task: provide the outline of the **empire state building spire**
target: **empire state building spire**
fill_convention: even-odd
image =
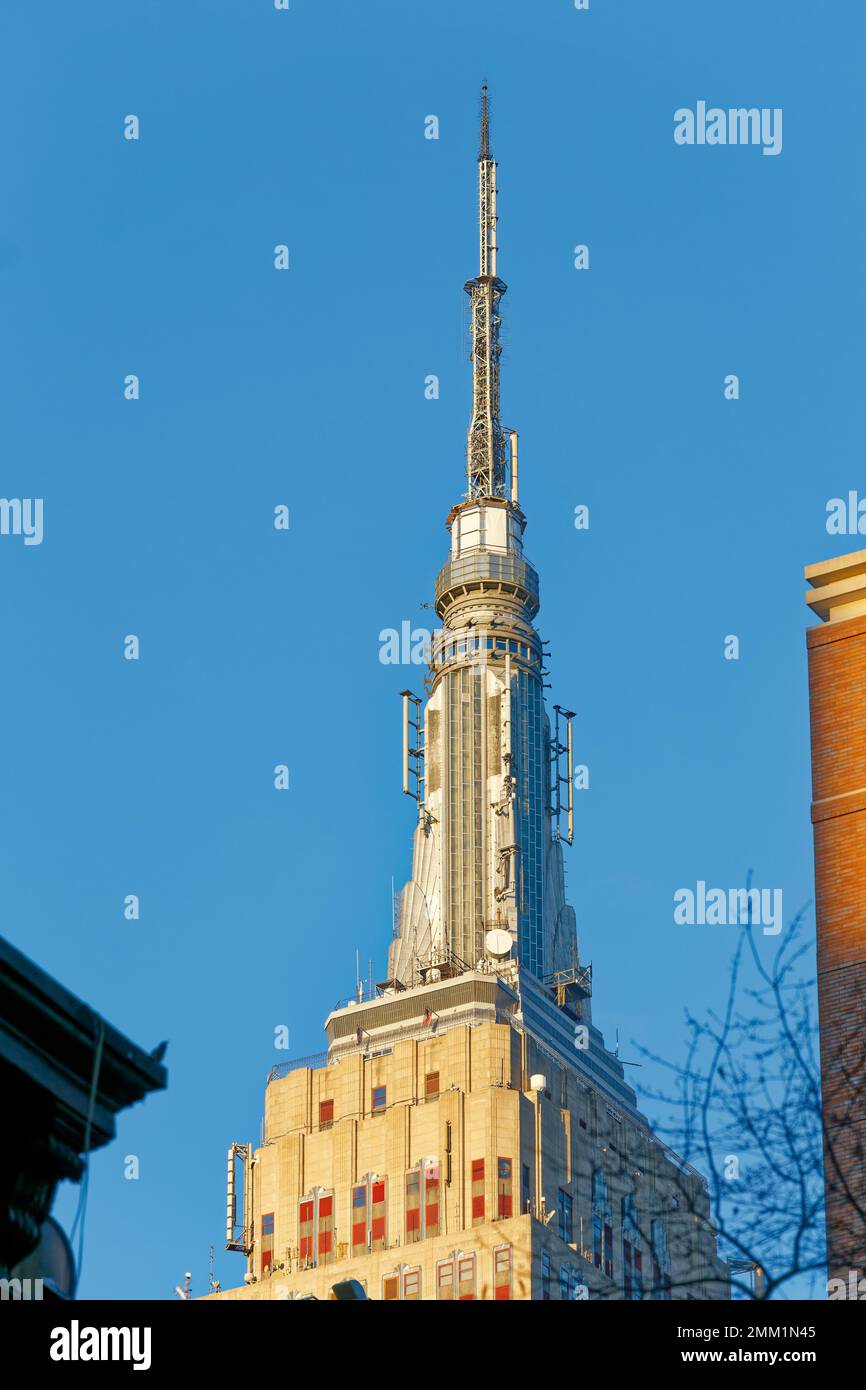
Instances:
[[[499,408],[499,302],[507,286],[497,277],[496,165],[491,154],[488,98],[483,88],[478,163],[479,275],[467,284],[472,316],[473,407],[467,447],[468,492],[448,515],[449,554],[435,581],[435,610],[443,625],[433,638],[425,698],[403,691],[403,790],[418,802],[412,873],[400,900],[399,929],[389,952],[389,978],[406,985],[431,971],[467,972],[507,956],[513,966],[541,980],[571,965],[576,955],[575,915],[565,895],[563,845],[572,840],[571,743],[568,712],[557,709],[552,729],[544,705],[545,652],[534,622],[540,604],[538,575],[522,548],[526,520],[518,501],[516,434],[508,450]],[[560,833],[561,816],[568,817],[565,841]]]
[[[411,871],[392,915],[387,974],[367,997],[359,980],[354,998],[333,1008],[326,1021],[328,1064],[308,1058],[270,1070],[262,1143],[230,1146],[227,1167],[227,1246],[248,1256],[244,1285],[229,1298],[339,1297],[363,1280],[364,1295],[384,1301],[546,1298],[550,1260],[560,1264],[560,1298],[670,1297],[674,1285],[692,1297],[727,1298],[726,1266],[717,1260],[707,1192],[698,1175],[650,1135],[622,1066],[591,1019],[592,968],[580,962],[575,913],[566,896],[563,847],[573,841],[572,715],[561,707],[544,708],[548,652],[536,629],[540,578],[522,548],[526,519],[519,505],[515,434],[507,451],[499,416],[499,300],[506,287],[496,276],[496,190],[485,88],[479,158],[480,272],[467,286],[472,307],[474,400],[468,447],[469,489],[445,518],[450,546],[435,581],[434,604],[441,625],[431,636],[422,694],[402,690],[403,790],[416,804]],[[594,1232],[591,1263],[574,1255],[577,1224]],[[613,1215],[622,1208],[622,1260],[614,1266]]]
[[[471,306],[471,352],[473,367],[473,403],[467,443],[468,495],[473,498],[506,497],[506,451],[504,434],[499,416],[500,300],[507,287],[497,276],[497,214],[496,163],[491,156],[488,94],[486,84],[482,88],[481,137],[478,161],[479,275],[465,284]]]

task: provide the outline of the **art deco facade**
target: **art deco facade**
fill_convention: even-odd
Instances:
[[[543,699],[544,655],[534,621],[539,608],[539,578],[524,554],[516,435],[502,428],[499,405],[499,306],[506,287],[497,274],[496,164],[491,157],[485,91],[479,158],[479,274],[466,285],[471,307],[473,402],[468,440],[466,493],[447,518],[452,547],[434,588],[441,630],[434,639],[425,697],[404,691],[404,786],[417,805],[412,875],[403,893],[386,975],[372,998],[351,1000],[326,1019],[328,1054],[273,1071],[267,1087],[263,1144],[232,1147],[227,1242],[247,1256],[245,1284],[220,1298],[324,1297],[335,1280],[357,1278],[374,1300],[727,1297],[726,1268],[717,1257],[704,1180],[653,1136],[617,1059],[591,1021],[591,967],[579,961],[574,912],[565,899],[563,844],[571,841],[571,715],[556,706],[552,728]]]

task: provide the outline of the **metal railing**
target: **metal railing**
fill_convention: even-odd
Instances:
[[[327,1051],[323,1051],[274,1065],[270,1068],[267,1078],[267,1084],[274,1080],[282,1079],[292,1071],[304,1068],[318,1069],[328,1065],[329,1055]]]
[[[447,561],[437,577],[435,588],[435,599],[437,603],[442,595],[450,589],[459,585],[488,580],[519,586],[528,592],[537,602],[539,595],[539,583],[537,573],[529,562],[506,552],[498,552],[479,547]]]

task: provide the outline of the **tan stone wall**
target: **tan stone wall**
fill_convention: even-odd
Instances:
[[[336,1280],[353,1276],[366,1281],[372,1298],[382,1297],[382,1278],[402,1264],[422,1268],[423,1299],[435,1298],[435,1263],[456,1249],[479,1252],[479,1298],[492,1279],[493,1246],[514,1243],[514,1298],[541,1298],[540,1251],[545,1248],[553,1262],[552,1298],[559,1298],[559,1265],[577,1268],[596,1296],[616,1297],[621,1277],[621,1203],[625,1193],[636,1192],[645,1230],[645,1278],[649,1279],[649,1219],[662,1214],[668,1231],[674,1297],[724,1295],[691,1285],[695,1277],[719,1277],[704,1190],[698,1179],[683,1174],[668,1161],[664,1148],[628,1123],[572,1069],[560,1066],[528,1037],[506,1024],[492,1024],[452,1028],[440,1037],[401,1042],[386,1056],[366,1060],[360,1052],[326,1068],[297,1070],[267,1086],[265,1144],[255,1151],[251,1174],[256,1243],[249,1264],[257,1282],[222,1296],[268,1298],[311,1291],[321,1298]],[[353,1258],[351,1250],[351,1188],[370,1172],[387,1180],[388,1248]],[[334,1194],[334,1259],[317,1269],[298,1269],[298,1204],[315,1186]],[[438,1160],[440,1170],[439,1235],[406,1243],[406,1173],[422,1159]],[[599,1166],[607,1175],[614,1249],[614,1282],[592,1266],[592,1175]],[[512,1216],[497,1219],[497,1162],[502,1157],[512,1161]],[[472,1226],[471,1163],[485,1160],[484,1224]],[[261,1217],[274,1213],[273,1271],[261,1278]],[[573,1199],[573,1238],[570,1245],[558,1235],[557,1205],[560,1189]],[[547,1092],[537,1096],[528,1090],[528,1076],[541,1072],[547,1077]],[[385,1086],[387,1106],[382,1114],[371,1114],[373,1088]],[[425,1075],[439,1072],[439,1098],[425,1100]],[[333,1124],[319,1127],[320,1102],[333,1101]]]
[[[318,1299],[327,1299],[332,1285],[339,1280],[354,1278],[364,1283],[370,1300],[382,1300],[383,1280],[399,1271],[401,1266],[421,1271],[421,1300],[436,1300],[436,1275],[439,1262],[453,1258],[455,1250],[476,1257],[476,1296],[478,1300],[493,1301],[494,1248],[510,1245],[512,1253],[512,1300],[528,1301],[531,1297],[531,1227],[536,1225],[529,1216],[498,1222],[490,1222],[465,1232],[458,1243],[452,1236],[435,1238],[412,1245],[369,1254],[361,1259],[348,1259],[337,1264],[304,1271],[277,1271],[252,1285],[226,1291],[210,1297],[214,1299],[280,1300],[311,1293]]]

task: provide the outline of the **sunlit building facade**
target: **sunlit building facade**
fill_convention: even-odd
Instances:
[[[485,89],[478,160],[479,272],[465,287],[470,299],[473,384],[465,492],[446,519],[452,545],[434,586],[441,628],[434,636],[424,694],[403,691],[403,783],[417,810],[411,875],[400,897],[386,975],[368,998],[362,990],[326,1018],[327,1053],[274,1069],[268,1080],[262,1143],[230,1149],[227,1244],[247,1258],[243,1283],[219,1298],[324,1298],[337,1280],[357,1279],[371,1299],[391,1301],[726,1298],[726,1267],[719,1261],[704,1180],[653,1135],[621,1066],[591,1019],[592,970],[579,956],[574,909],[566,901],[563,855],[573,836],[571,713],[556,705],[550,718],[544,702],[545,652],[534,622],[539,609],[539,577],[524,553],[516,436],[500,420],[500,302],[506,287],[497,272],[497,194]]]

